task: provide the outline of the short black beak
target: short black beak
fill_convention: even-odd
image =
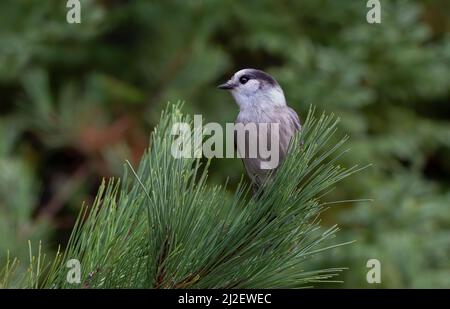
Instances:
[[[218,86],[216,86],[220,89],[227,90],[233,89],[234,88],[233,84],[229,81],[225,83]]]

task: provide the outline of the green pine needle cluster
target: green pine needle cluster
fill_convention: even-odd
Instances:
[[[13,271],[18,261],[9,261],[0,276],[0,287],[63,288],[296,288],[312,286],[319,282],[330,281],[343,269],[334,265],[327,269],[309,269],[304,263],[313,256],[343,243],[327,243],[339,229],[335,226],[324,230],[320,225],[320,215],[328,203],[322,202],[322,197],[340,181],[359,170],[359,167],[346,168],[337,164],[347,138],[343,138],[335,142],[338,119],[324,114],[317,119],[311,110],[302,129],[291,145],[290,154],[277,172],[256,197],[252,196],[248,187],[243,180],[234,193],[230,193],[226,185],[216,186],[207,183],[208,163],[198,159],[175,159],[171,153],[172,140],[171,129],[175,122],[192,122],[192,118],[181,113],[180,105],[171,105],[163,112],[158,126],[152,134],[150,147],[135,170],[128,162],[121,180],[112,179],[102,184],[92,207],[83,207],[66,249],[50,262],[46,262],[40,248],[34,258],[30,244],[30,268],[21,276]],[[81,283],[75,284],[67,282],[67,260],[79,259],[81,267]]]

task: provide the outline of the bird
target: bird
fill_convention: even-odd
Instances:
[[[243,145],[236,144],[236,130],[235,133],[235,144],[238,151],[243,152],[246,156],[241,157],[247,174],[251,181],[254,193],[258,192],[259,188],[264,185],[271,174],[272,170],[276,170],[280,165],[284,159],[288,151],[290,142],[296,132],[301,131],[301,125],[299,117],[293,108],[288,106],[285,97],[284,93],[279,83],[270,75],[262,70],[247,68],[238,71],[226,82],[217,87],[220,89],[226,90],[230,92],[239,108],[239,112],[235,121],[235,125],[240,124],[244,125],[253,124],[257,128],[256,132],[257,138],[254,135],[252,141],[251,134],[245,134],[243,141]],[[272,149],[272,143],[275,147],[278,143],[278,153],[279,157],[278,164],[270,168],[263,168],[263,163],[268,159],[262,157],[257,150],[257,155],[252,157],[248,156],[251,145],[257,145],[259,148],[266,137],[269,141],[264,142]],[[271,141],[270,126],[268,132],[260,129],[261,124],[278,124],[278,139]]]

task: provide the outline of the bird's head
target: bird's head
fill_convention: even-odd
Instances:
[[[218,88],[230,91],[241,110],[249,108],[269,108],[279,106],[285,106],[286,103],[283,91],[277,81],[270,75],[260,70],[254,69],[244,69],[235,73],[230,80],[225,83],[218,86]]]

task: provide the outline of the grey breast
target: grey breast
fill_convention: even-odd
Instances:
[[[286,106],[282,107],[276,107],[260,111],[256,111],[252,114],[244,112],[239,113],[236,122],[245,124],[252,123],[256,123],[258,139],[252,143],[257,145],[257,158],[252,158],[248,157],[251,143],[249,134],[245,136],[245,152],[241,151],[241,153],[245,153],[246,157],[242,158],[246,171],[248,175],[256,186],[262,185],[271,171],[273,170],[261,168],[261,162],[268,159],[261,158],[260,153],[260,141],[266,138],[265,144],[271,149],[273,143],[271,140],[270,126],[268,126],[267,134],[262,135],[261,130],[258,124],[263,123],[279,123],[279,138],[278,142],[279,156],[279,163],[281,163],[285,157],[288,150],[290,141],[293,136],[301,127],[299,118],[296,112],[292,108]]]

